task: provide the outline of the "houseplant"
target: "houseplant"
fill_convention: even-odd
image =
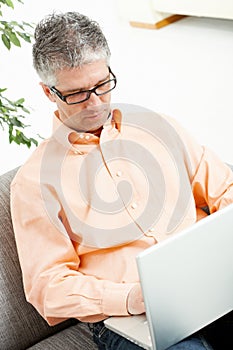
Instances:
[[[23,97],[17,98],[13,100],[7,97],[7,87],[0,87],[0,125],[5,132],[5,129],[8,133],[10,143],[14,142],[19,145],[23,144],[30,148],[32,144],[38,145],[38,142],[35,138],[26,136],[24,129],[30,125],[25,124],[25,119],[30,112],[28,108],[25,105],[25,101]],[[5,5],[6,6],[14,10],[14,4],[16,1],[22,3],[22,0],[0,0],[0,32],[1,38],[0,42],[5,49],[10,50],[12,46],[21,47],[21,41],[23,40],[28,43],[31,43],[32,36],[31,32],[33,25],[27,22],[9,21],[4,20],[2,9]]]

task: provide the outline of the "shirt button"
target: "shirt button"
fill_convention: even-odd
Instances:
[[[87,140],[91,139],[90,138],[90,135],[86,135],[85,138]]]
[[[84,137],[83,133],[82,135],[81,133],[79,136],[80,139],[83,139]]]
[[[154,232],[155,228],[153,228],[155,227],[151,228],[147,231],[151,232]]]
[[[116,174],[117,177],[121,177],[122,176],[122,172],[121,171],[117,171]]]
[[[132,210],[133,209],[136,209],[137,207],[137,203],[133,202],[131,205]]]

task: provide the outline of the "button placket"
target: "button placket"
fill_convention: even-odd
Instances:
[[[119,177],[121,177],[123,174],[123,172],[119,170],[116,172],[116,176]]]
[[[139,205],[135,202],[132,202],[130,206],[132,209],[136,209],[138,206]]]

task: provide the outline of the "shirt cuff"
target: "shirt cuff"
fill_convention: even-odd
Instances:
[[[127,301],[128,295],[130,291],[135,285],[134,283],[121,284],[119,283],[115,284],[115,283],[105,288],[104,289],[102,302],[103,312],[104,314],[110,316],[122,316],[129,315],[127,308]]]

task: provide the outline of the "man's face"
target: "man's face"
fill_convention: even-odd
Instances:
[[[49,91],[49,96],[42,83],[43,88],[49,99],[57,104],[60,120],[69,127],[78,131],[88,131],[92,132],[100,128],[106,121],[109,115],[110,109],[110,104],[111,92],[98,97],[95,93],[91,93],[90,98],[87,100],[78,104],[69,105],[63,101],[55,94]],[[63,96],[65,96],[73,93],[91,89],[111,78],[108,67],[105,61],[100,60],[98,61],[84,65],[82,67],[70,69],[62,69],[57,75],[57,83],[55,87]]]

